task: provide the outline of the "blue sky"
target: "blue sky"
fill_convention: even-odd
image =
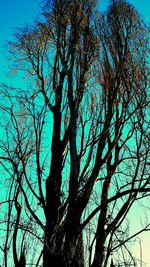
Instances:
[[[7,49],[6,45],[8,41],[13,39],[13,35],[17,30],[17,28],[21,28],[26,24],[24,23],[32,24],[35,17],[36,18],[37,18],[40,11],[39,5],[40,5],[41,0],[0,0],[0,34],[0,56],[1,60],[0,67],[0,81],[4,75],[5,71],[3,70],[7,69],[7,61],[4,60],[7,56]],[[150,23],[150,1],[148,0],[129,0],[130,3],[135,6],[135,7],[139,12],[148,24],[149,21]],[[105,10],[109,2],[109,0],[98,0],[100,9]]]
[[[5,41],[11,38],[12,34],[15,30],[16,27],[21,27],[25,24],[23,23],[29,23],[31,22],[33,17],[34,17],[38,14],[39,8],[39,1],[35,0],[20,0],[22,1],[16,0],[0,0],[0,21],[1,29],[0,40],[3,44],[4,46]]]
[[[24,26],[25,24],[26,23],[31,24],[33,23],[33,19],[37,17],[39,13],[39,5],[40,1],[38,0],[0,0],[0,51],[0,55],[1,61],[0,68],[1,72],[0,75],[0,80],[2,80],[4,73],[3,74],[3,69],[7,68],[7,61],[5,61],[5,57],[7,57],[7,41],[9,41],[13,39],[13,34],[17,31],[16,29]]]
[[[0,47],[5,46],[6,41],[11,39],[12,37],[12,33],[15,32],[15,28],[20,27],[21,27],[26,23],[31,23],[36,16],[38,16],[39,10],[39,6],[40,0],[0,0],[0,24],[1,28],[0,37]],[[150,21],[150,1],[148,0],[129,0],[129,2],[133,4],[138,10],[145,19],[147,23],[148,22]],[[105,9],[109,2],[108,0],[100,0],[100,7],[101,9]]]
[[[132,4],[138,11],[140,13],[147,23],[150,22],[150,1],[148,0],[128,0],[128,2]],[[109,0],[101,0],[99,1],[100,3],[100,7],[101,5],[102,9],[105,9],[107,6],[109,2]]]

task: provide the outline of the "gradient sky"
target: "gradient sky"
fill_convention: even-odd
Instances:
[[[21,27],[26,23],[31,23],[33,20],[33,18],[37,17],[40,9],[39,6],[40,0],[0,0],[0,31],[0,47],[4,46],[7,40],[11,40],[13,32],[15,32],[15,28],[20,27]],[[129,0],[129,2],[135,6],[147,23],[150,22],[150,1],[148,0]],[[100,0],[100,7],[103,11],[105,9],[109,2],[108,0]]]
[[[13,39],[13,33],[15,33],[16,29],[24,26],[25,23],[29,23],[29,24],[33,22],[34,18],[37,18],[40,11],[40,7],[39,7],[41,0],[0,0],[0,56],[1,60],[0,69],[1,71],[3,67],[3,61],[5,57],[6,53],[6,45],[7,41]],[[150,0],[129,0],[130,3],[133,4],[148,24],[150,21]],[[101,10],[105,10],[109,2],[109,0],[99,0],[99,6]],[[2,76],[0,72],[0,81]]]
[[[39,12],[40,10],[39,6],[40,0],[0,0],[0,56],[1,60],[0,65],[0,81],[4,80],[4,69],[8,67],[4,57],[7,57],[7,52],[6,45],[7,41],[13,39],[13,33],[15,33],[16,29],[23,27],[25,23],[31,24],[34,18],[38,17]],[[148,24],[150,21],[150,0],[128,0],[135,7],[145,20]],[[143,261],[147,262],[147,267],[150,267],[150,255],[149,250],[150,236],[150,232],[143,235],[142,241],[143,257]],[[109,2],[108,0],[101,0],[99,5],[101,10],[105,10]],[[137,216],[137,209],[133,209],[132,212],[131,217]],[[137,254],[139,257],[139,246],[137,242],[137,248],[135,246],[135,251],[137,250]],[[138,220],[140,220],[140,216],[139,214]]]
[[[39,12],[40,10],[39,5],[41,1],[42,0],[0,0],[0,56],[2,60],[3,58],[4,59],[6,53],[6,49],[5,49],[7,41],[12,39],[13,37],[13,33],[15,32],[16,28],[22,27],[26,23],[32,23],[34,18],[38,17]],[[149,23],[150,21],[150,1],[148,0],[129,0],[129,2],[135,6],[147,23]],[[107,9],[106,8],[109,2],[108,0],[99,0],[99,5],[101,10]],[[1,64],[3,61],[1,60]],[[2,65],[0,67],[2,69]]]

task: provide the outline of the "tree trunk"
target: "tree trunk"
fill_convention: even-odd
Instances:
[[[69,227],[66,231],[68,232],[66,233],[61,236],[56,237],[56,239],[51,242],[51,244],[47,242],[48,237],[49,233],[48,232],[46,238],[45,236],[45,241],[43,253],[43,267],[49,267],[52,262],[53,262],[54,266],[67,267],[84,267],[84,258],[83,239],[82,234],[77,237],[75,233],[75,229],[73,226],[71,231],[70,232],[71,227]],[[63,240],[66,235],[65,247],[64,245],[63,247]]]
[[[83,245],[83,239],[81,234],[78,238],[76,236],[72,236],[69,241],[66,247],[65,248],[64,253],[64,257],[65,267],[84,267],[84,262]]]

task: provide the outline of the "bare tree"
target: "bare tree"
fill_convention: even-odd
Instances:
[[[147,124],[147,115],[145,112],[145,107],[147,103],[146,97],[147,77],[146,59],[145,56],[147,48],[147,41],[144,37],[145,33],[145,29],[143,24],[138,15],[132,7],[123,1],[113,1],[108,10],[107,14],[101,19],[99,30],[99,36],[102,44],[100,60],[102,64],[101,72],[98,77],[103,88],[104,110],[105,122],[108,124],[107,129],[106,139],[108,155],[105,170],[105,179],[102,186],[101,199],[101,208],[98,223],[96,237],[96,247],[93,267],[100,266],[107,266],[107,257],[104,262],[105,254],[105,241],[110,234],[109,241],[110,251],[107,249],[108,256],[111,250],[111,243],[112,237],[123,220],[134,202],[137,198],[140,190],[145,190],[149,184],[149,173],[146,165],[149,157],[149,139],[148,135],[149,129],[149,124]],[[122,189],[126,196],[122,204],[119,197],[119,209],[115,215],[109,214],[110,219],[108,219],[108,213],[110,209],[108,204],[109,195],[116,192],[116,196],[121,194]],[[117,204],[117,200],[114,195],[113,210]],[[111,182],[116,188],[114,191],[110,190]]]
[[[13,256],[16,267],[29,265],[48,267],[53,261],[55,265],[81,267],[88,265],[93,267],[108,266],[111,254],[131,239],[124,234],[118,235],[120,230],[131,207],[139,199],[148,197],[150,192],[149,181],[149,136],[148,97],[147,93],[148,81],[148,69],[147,64],[148,48],[147,29],[140,17],[131,5],[122,0],[115,0],[111,2],[106,13],[102,15],[96,9],[96,4],[94,0],[84,1],[57,0],[44,2],[42,19],[32,27],[27,26],[20,32],[16,33],[16,41],[10,44],[12,56],[15,60],[15,68],[18,68],[18,77],[24,77],[25,81],[20,88],[7,87],[3,85],[1,110],[5,119],[3,125],[4,138],[1,142],[1,164],[10,179],[11,188],[8,200],[8,210],[7,235],[4,248],[5,266],[8,266],[6,250],[10,241],[10,252]],[[85,235],[87,230],[90,234],[89,245],[89,260],[84,258],[86,244]]]

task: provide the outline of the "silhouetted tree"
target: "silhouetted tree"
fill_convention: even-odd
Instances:
[[[15,266],[26,266],[27,264],[46,267],[52,264],[64,267],[82,267],[86,265],[94,267],[110,265],[110,254],[130,239],[118,232],[134,202],[149,195],[150,190],[148,169],[149,157],[149,126],[147,89],[148,85],[148,69],[147,64],[148,48],[147,29],[137,12],[130,4],[122,0],[115,0],[111,2],[106,13],[102,15],[98,12],[95,0],[57,0],[43,2],[43,16],[40,22],[36,22],[33,27],[27,26],[16,34],[16,42],[10,43],[11,53],[15,60],[15,70],[17,69],[20,79],[20,88],[7,87],[3,85],[2,91],[3,97],[1,107],[4,119],[3,128],[3,140],[1,140],[1,164],[5,174],[10,175],[9,182],[11,189],[7,197],[8,205],[7,237],[5,243],[5,250],[12,243],[9,253],[13,255]],[[90,237],[89,260],[84,258],[86,244],[85,234],[89,230]],[[7,263],[5,252],[5,267]],[[24,77],[23,84],[20,77]]]

